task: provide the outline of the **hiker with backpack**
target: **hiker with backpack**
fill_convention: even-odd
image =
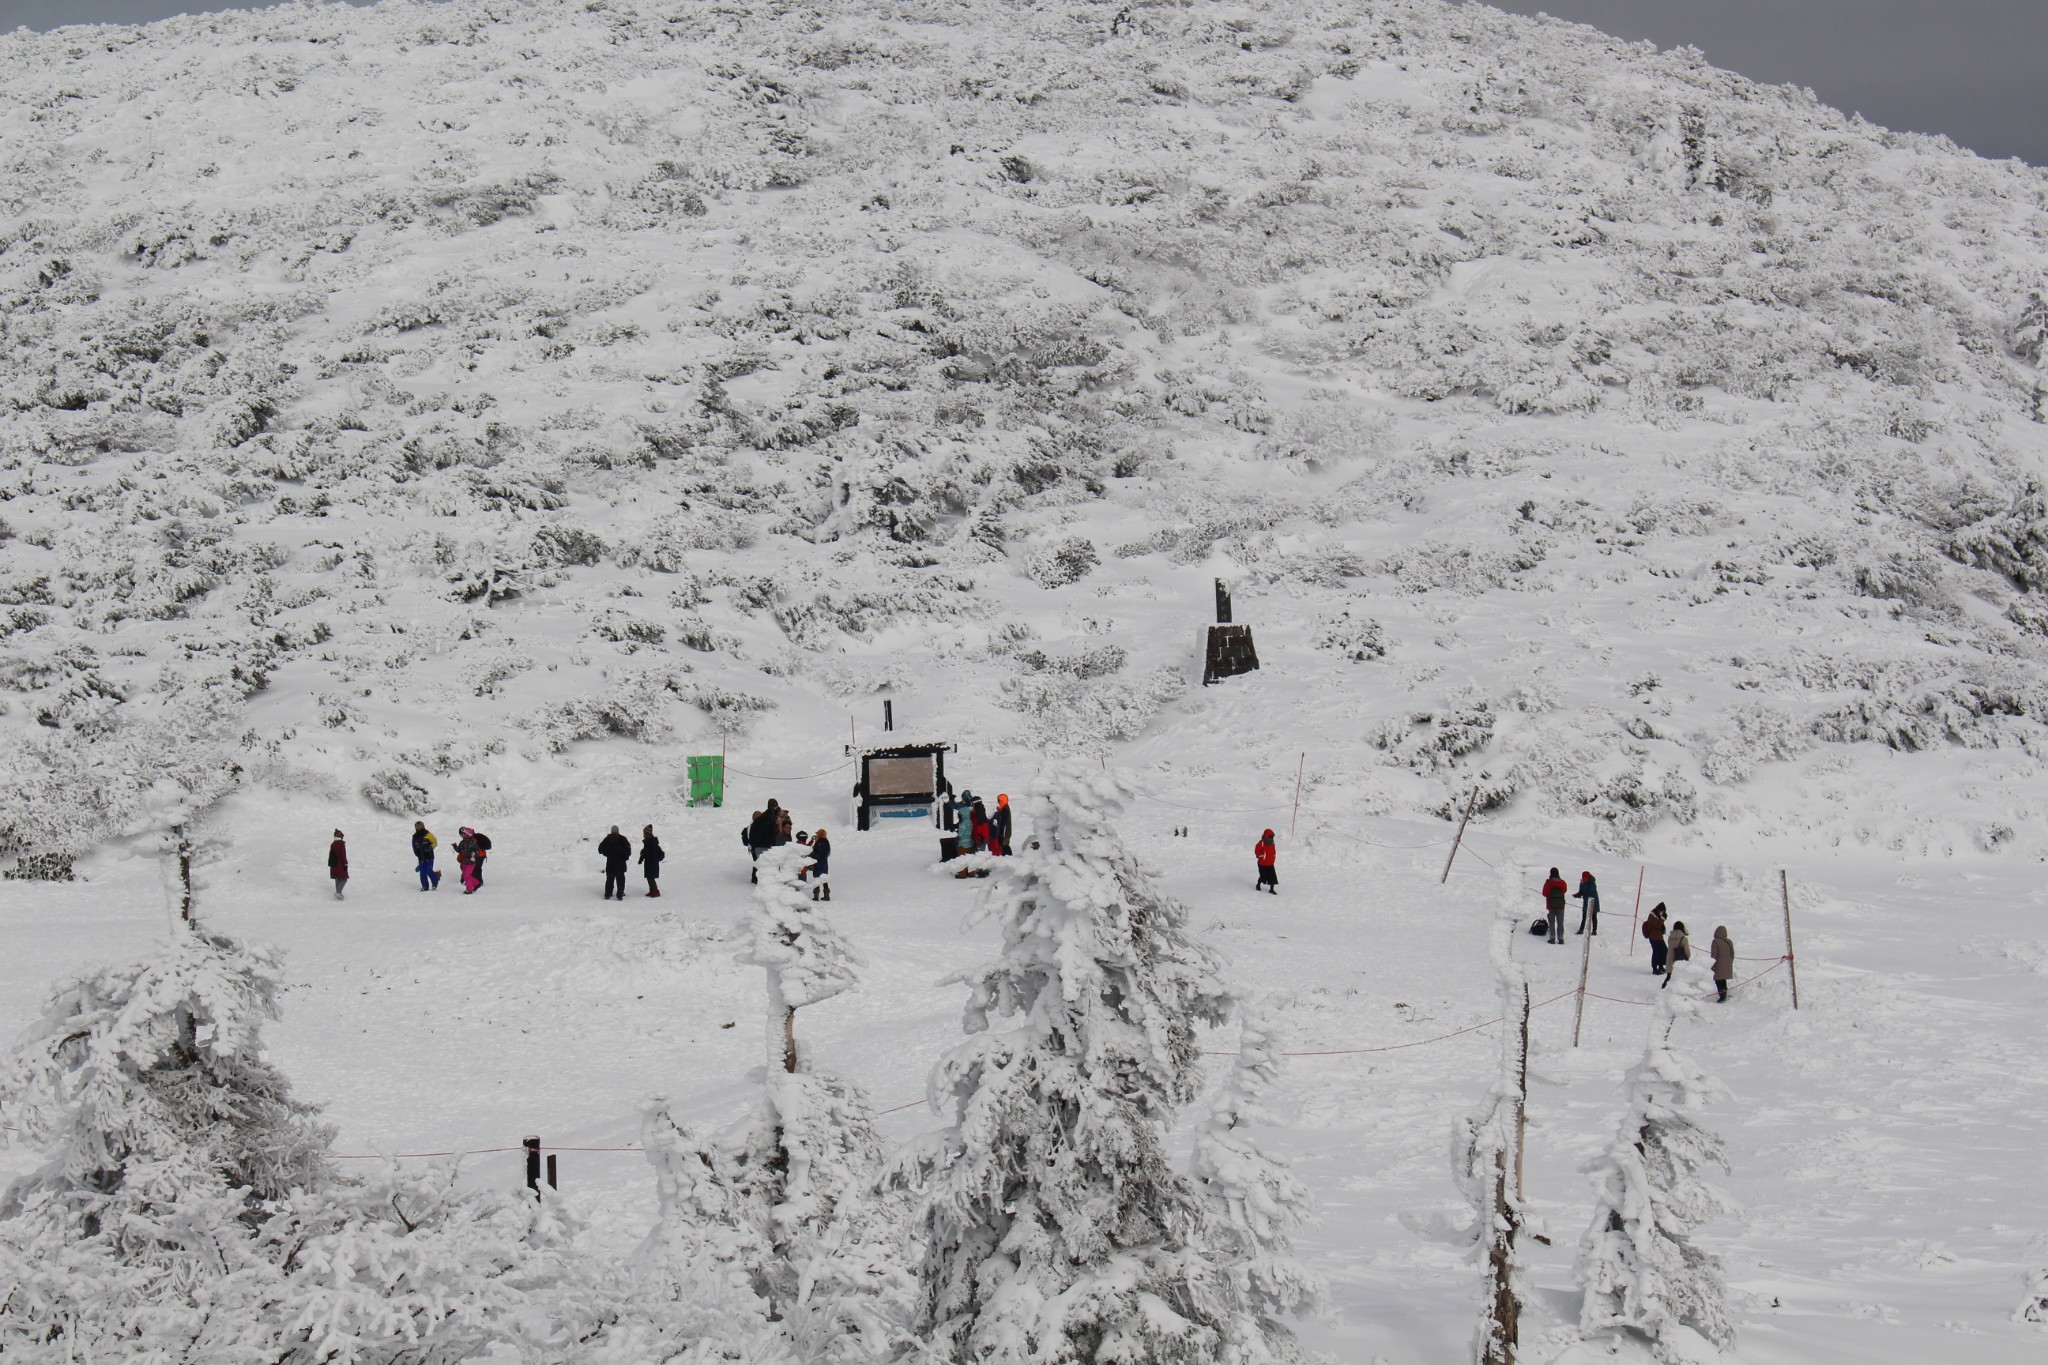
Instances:
[[[484,854],[484,846],[481,842],[481,837],[472,827],[461,827],[456,852],[459,872],[465,895],[472,894],[482,885],[481,864]]]
[[[1641,927],[1642,936],[1650,943],[1652,974],[1663,974],[1666,969],[1666,924],[1667,908],[1663,902],[1659,902],[1653,908]]]
[[[597,844],[597,851],[603,860],[605,876],[603,898],[623,900],[626,871],[632,852],[632,845],[617,826],[612,826],[609,833]]]
[[[1545,904],[1548,933],[1547,942],[1561,945],[1564,937],[1563,924],[1565,903],[1569,889],[1561,877],[1558,867],[1552,867],[1540,890]]]
[[[1263,831],[1260,840],[1254,845],[1254,852],[1257,876],[1254,890],[1265,890],[1277,896],[1277,845],[1274,831],[1269,828]]]
[[[442,877],[434,865],[438,841],[421,820],[415,822],[415,828],[411,838],[411,849],[416,862],[416,870],[420,880],[420,888],[423,892],[438,889]]]
[[[343,831],[335,829],[328,856],[328,868],[330,877],[333,882],[335,900],[344,899],[344,889],[349,877],[346,848]]]

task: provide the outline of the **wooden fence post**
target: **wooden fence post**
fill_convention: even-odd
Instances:
[[[1632,926],[1629,938],[1629,956],[1632,957],[1634,943],[1639,936],[1640,905],[1647,866],[1639,867],[1639,880],[1632,917]]]
[[[1295,790],[1293,806],[1293,813],[1291,817],[1289,834],[1291,839],[1295,836],[1303,777],[1305,773],[1305,751],[1301,756],[1298,765],[1297,782]]]
[[[536,1136],[528,1136],[522,1140],[525,1156],[525,1186],[537,1196],[541,1174],[540,1138]]]
[[[1462,838],[1476,805],[1479,787],[1475,784],[1449,854],[1439,884],[1446,884],[1453,862],[1462,842]]]
[[[1781,897],[1783,909],[1785,941],[1786,947],[1785,956],[1790,975],[1792,1003],[1795,1011],[1799,1009],[1799,999],[1797,983],[1796,962],[1793,946],[1792,925],[1789,901],[1789,883],[1787,873],[1781,868]]]
[[[1573,1048],[1578,1048],[1580,1043],[1585,997],[1590,965],[1590,950],[1595,937],[1591,933],[1583,935],[1586,940],[1582,957],[1581,973],[1578,984],[1573,1036]]]

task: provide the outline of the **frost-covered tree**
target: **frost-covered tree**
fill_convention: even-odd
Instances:
[[[951,1361],[1208,1361],[1217,1358],[1224,1325],[1200,1288],[1209,1273],[1201,1190],[1167,1163],[1164,1131],[1199,1086],[1195,1026],[1220,1022],[1229,1004],[1212,955],[1188,935],[1184,909],[1158,891],[1115,833],[1127,789],[1116,777],[1073,761],[1054,761],[1040,773],[1022,821],[1032,838],[998,868],[982,906],[1002,927],[1000,957],[961,978],[971,987],[964,1020],[970,1039],[940,1063],[930,1084],[934,1099],[953,1108],[953,1123],[914,1153],[910,1166],[924,1181],[919,1339],[935,1358]]]
[[[1283,1064],[1277,1025],[1262,1008],[1247,1000],[1239,1005],[1241,1036],[1238,1057],[1205,1122],[1196,1130],[1191,1173],[1202,1191],[1208,1222],[1209,1281],[1218,1306],[1220,1345],[1215,1358],[1224,1365],[1262,1365],[1301,1358],[1287,1319],[1319,1308],[1322,1284],[1294,1258],[1291,1237],[1311,1217],[1309,1192],[1283,1161],[1266,1154],[1249,1134],[1251,1127],[1274,1120],[1263,1099],[1277,1083]]]
[[[1698,1010],[1691,1000],[1667,1000],[1643,1060],[1630,1071],[1626,1084],[1627,1108],[1616,1136],[1604,1153],[1585,1168],[1596,1186],[1595,1216],[1579,1245],[1574,1275],[1584,1292],[1580,1324],[1582,1336],[1622,1330],[1642,1335],[1659,1351],[1680,1329],[1690,1329],[1717,1346],[1726,1347],[1734,1337],[1718,1261],[1693,1240],[1701,1225],[1730,1207],[1725,1197],[1701,1177],[1707,1164],[1727,1166],[1722,1141],[1697,1121],[1699,1110],[1722,1089],[1700,1066],[1669,1042],[1674,1022]]]
[[[2032,1272],[2024,1301],[2013,1317],[2019,1321],[2048,1326],[2048,1265]]]
[[[818,1365],[845,1365],[881,1359],[901,1342],[910,1289],[901,1246],[902,1201],[876,1189],[883,1154],[864,1095],[846,1081],[808,1071],[794,1033],[796,1009],[836,996],[856,983],[860,958],[797,881],[804,851],[791,846],[762,857],[741,960],[766,972],[768,1057],[761,1100],[747,1118],[724,1132],[704,1135],[677,1123],[665,1102],[657,1102],[646,1119],[645,1144],[657,1173],[662,1215],[641,1259],[668,1304],[686,1304],[684,1332],[747,1346],[749,1359],[788,1358]]]
[[[423,1362],[461,1359],[509,1337],[547,1334],[574,1300],[574,1266],[557,1256],[573,1232],[552,1207],[524,1197],[456,1190],[451,1171],[342,1180],[327,1159],[331,1131],[262,1054],[261,1026],[276,1017],[281,968],[275,954],[181,925],[148,961],[90,973],[60,988],[19,1049],[0,1068],[0,1139],[42,1147],[47,1161],[0,1196],[0,1354],[25,1362],[113,1358],[171,1362]]]

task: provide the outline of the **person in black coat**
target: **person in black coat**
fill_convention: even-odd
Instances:
[[[811,883],[811,899],[816,900],[830,901],[829,866],[831,846],[825,829],[818,829],[808,844],[811,855],[805,874]]]
[[[631,843],[616,826],[612,826],[610,833],[599,843],[597,850],[604,860],[605,870],[604,898],[623,900],[626,869],[632,854]]]
[[[763,853],[783,842],[779,836],[782,813],[777,800],[770,798],[764,810],[758,813],[750,824],[747,833],[747,843],[752,860],[756,862]],[[750,874],[750,881],[757,881],[757,871]]]
[[[659,898],[658,881],[661,865],[665,854],[650,825],[643,828],[643,838],[638,860],[642,867],[648,885],[647,896]]]

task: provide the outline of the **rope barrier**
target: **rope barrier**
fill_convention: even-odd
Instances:
[[[1236,808],[1215,808],[1189,805],[1168,800],[1134,788],[1134,794],[1142,799],[1178,809],[1196,811],[1202,813],[1229,814],[1270,813],[1289,808],[1285,805],[1266,807]]]
[[[789,782],[813,780],[853,766],[855,760],[849,760],[831,768],[815,773],[804,775],[778,776],[755,773],[730,767],[726,767],[725,771],[735,775],[773,782]]]

